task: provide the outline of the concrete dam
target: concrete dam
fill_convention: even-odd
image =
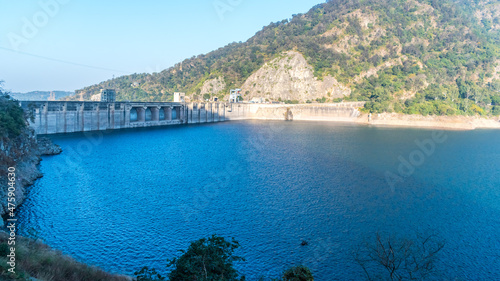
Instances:
[[[163,102],[88,102],[66,101],[46,101],[42,102],[22,101],[20,106],[34,117],[34,122],[30,122],[30,126],[34,129],[37,134],[52,134],[129,128],[197,123],[214,122],[224,121],[225,103],[197,103],[192,104]]]
[[[342,102],[344,103],[316,104],[253,104],[231,103],[226,105],[226,120],[246,120],[250,119],[259,120],[281,120],[322,121],[352,122],[357,119],[361,114],[358,109],[364,106],[365,102]]]
[[[360,115],[358,108],[364,106],[363,102],[328,104],[299,104],[295,105],[271,104],[226,103],[212,102],[185,103],[165,102],[99,102],[65,101],[20,101],[22,108],[33,116],[33,122],[30,121],[30,126],[34,129],[36,134],[49,134],[66,133],[142,127],[219,122],[231,120],[247,120],[251,119],[272,120],[299,120],[322,121],[352,121]]]

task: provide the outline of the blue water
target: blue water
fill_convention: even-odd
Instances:
[[[437,261],[438,280],[500,280],[500,131],[487,130],[442,132],[431,130],[372,127],[333,123],[261,121],[255,122],[239,122],[119,131],[101,133],[52,136],[53,140],[64,149],[62,155],[44,157],[40,167],[45,176],[36,182],[18,213],[23,232],[33,229],[48,244],[79,260],[116,273],[131,274],[146,264],[165,272],[166,259],[176,256],[194,240],[214,234],[235,238],[241,245],[236,254],[245,258],[247,262],[237,263],[238,270],[252,281],[260,276],[277,277],[285,268],[302,263],[312,269],[316,280],[361,280],[364,276],[360,267],[354,262],[353,251],[361,242],[374,239],[377,232],[400,237],[409,237],[417,232],[438,234],[447,242]],[[402,158],[408,161],[413,157],[413,173],[404,175],[397,172]],[[432,141],[434,146],[423,152],[415,142]],[[391,185],[386,178],[387,171],[401,180]],[[307,246],[300,246],[302,240],[309,241]]]

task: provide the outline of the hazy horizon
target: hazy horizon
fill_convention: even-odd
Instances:
[[[23,93],[33,91],[72,91],[116,77],[134,73],[149,73],[161,71],[187,58],[212,51],[233,42],[246,41],[262,28],[270,23],[289,18],[294,14],[305,13],[315,5],[325,2],[316,0],[298,1],[268,1],[218,0],[187,2],[156,2],[145,5],[139,2],[125,1],[98,2],[94,0],[82,2],[67,0],[45,0],[27,3],[1,0],[0,22],[2,39],[0,43],[0,60],[3,66],[0,71],[0,80],[4,81],[3,88],[8,91]]]

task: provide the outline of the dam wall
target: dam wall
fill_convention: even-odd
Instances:
[[[36,134],[50,134],[80,132],[156,126],[177,125],[181,124],[194,123],[219,122],[224,120],[225,105],[220,103],[193,103],[189,104],[168,102],[92,102],[70,101],[21,101],[20,106],[34,118],[30,122],[30,127],[34,129]]]
[[[225,120],[246,120],[250,119],[261,120],[293,120],[316,121],[340,121],[351,122],[357,119],[361,114],[358,108],[363,107],[365,102],[344,102],[346,103],[326,104],[247,104],[235,103],[227,104]]]
[[[330,104],[297,104],[293,105],[279,104],[224,103],[210,102],[175,103],[171,102],[92,102],[70,101],[20,101],[21,107],[33,117],[29,127],[34,129],[36,134],[50,134],[80,132],[156,126],[221,122],[231,120],[248,120],[252,119],[265,120],[297,120],[320,121],[343,121],[348,122],[353,121],[361,115],[358,108],[363,106],[364,102],[357,102]]]
[[[192,103],[186,103],[185,106],[186,123],[190,124],[197,123],[201,123],[220,122],[225,121],[225,112],[227,105],[224,103],[198,103],[194,102]]]

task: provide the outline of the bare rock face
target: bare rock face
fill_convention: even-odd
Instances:
[[[5,137],[0,137],[0,177],[6,180],[9,173],[9,169],[15,169],[11,175],[15,180],[15,202],[18,207],[24,200],[27,187],[33,184],[35,180],[43,176],[39,170],[38,165],[41,159],[40,155],[52,155],[61,153],[61,148],[57,145],[53,144],[50,139],[42,137],[37,138],[32,130],[25,128],[20,135],[13,139],[9,139]],[[0,203],[0,215],[6,214],[8,210],[7,199],[9,185],[7,180],[0,182],[0,198],[4,198]],[[4,223],[0,216],[0,226]]]
[[[282,54],[277,58],[266,64],[248,78],[245,82],[242,87],[243,96],[244,100],[250,100],[253,98],[262,98],[272,100],[297,100],[301,102],[308,100],[314,100],[318,98],[327,97],[329,93],[332,98],[343,97],[350,94],[351,90],[341,84],[334,78],[330,76],[325,77],[322,81],[314,77],[313,70],[301,53],[294,51],[289,51]]]
[[[37,141],[39,153],[41,155],[55,155],[59,154],[63,151],[62,150],[60,146],[53,143],[52,140],[46,137],[37,137]]]
[[[217,78],[206,80],[203,85],[200,93],[203,98],[204,93],[205,94],[209,94],[214,95],[224,94],[224,89],[226,88],[226,84],[223,78],[224,77],[217,77]]]
[[[36,139],[32,132],[28,129],[24,129],[19,136],[11,139],[4,136],[0,138],[0,178],[3,180],[0,183],[0,196],[3,200],[0,203],[0,215],[5,215],[8,211],[8,193],[13,191],[16,205],[19,205],[24,199],[25,191],[25,187],[32,184],[38,178],[43,175],[38,171],[37,166],[40,157],[36,154],[37,150]],[[13,186],[9,185],[8,178],[13,178]],[[0,225],[3,225],[3,220],[0,220]],[[12,190],[8,191],[10,186]]]

